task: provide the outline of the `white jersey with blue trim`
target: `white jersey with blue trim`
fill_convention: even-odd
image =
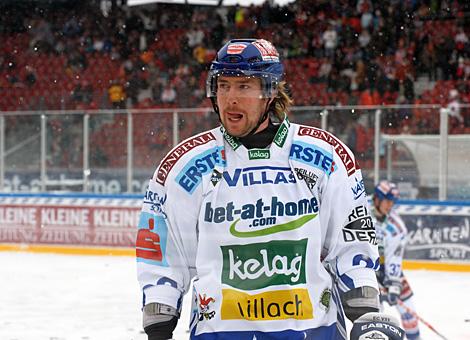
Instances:
[[[377,287],[375,271],[379,264],[374,229],[370,215],[361,172],[350,150],[332,134],[317,128],[292,124],[285,119],[280,126],[271,145],[264,149],[248,149],[237,140],[218,128],[197,135],[180,143],[163,159],[150,182],[144,200],[136,245],[138,278],[143,294],[143,304],[157,302],[180,308],[182,299],[194,278],[194,299],[198,307],[192,326],[191,339],[346,339],[341,306],[336,292],[364,286]]]
[[[395,209],[392,209],[388,216],[382,221],[378,221],[375,215],[375,208],[372,201],[369,201],[372,208],[372,216],[377,234],[377,240],[380,257],[381,269],[380,278],[381,280],[401,281],[402,271],[402,265],[405,247],[407,242],[407,229],[405,223]]]

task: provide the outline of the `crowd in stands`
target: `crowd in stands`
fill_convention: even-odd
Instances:
[[[469,6],[467,1],[447,0],[387,0],[383,1],[361,0],[298,0],[284,7],[273,6],[267,1],[260,6],[240,7],[219,7],[159,4],[128,8],[117,5],[104,12],[93,2],[67,3],[37,6],[36,2],[5,5],[0,12],[0,80],[0,110],[165,108],[210,106],[204,95],[207,67],[219,47],[229,38],[252,37],[265,38],[273,42],[283,56],[291,93],[297,106],[322,105],[366,105],[429,104],[470,103]],[[396,131],[435,133],[439,130],[438,119],[429,119],[430,109],[404,109],[388,112],[383,122],[384,128]],[[470,133],[470,111],[454,105],[451,117],[451,127],[454,132]],[[422,89],[422,84],[433,85]]]

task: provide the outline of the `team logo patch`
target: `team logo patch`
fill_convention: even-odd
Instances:
[[[215,169],[214,169],[210,180],[213,185],[214,186],[215,186],[221,181],[222,177],[222,173],[221,173]]]
[[[323,130],[317,128],[311,127],[301,126],[298,132],[298,136],[309,136],[318,139],[322,140],[329,144],[333,147],[340,158],[346,169],[348,176],[350,176],[360,169],[358,164],[350,154],[343,143],[338,139],[331,134]]]
[[[164,184],[169,173],[176,163],[187,153],[194,148],[200,145],[206,144],[212,140],[215,140],[215,136],[210,132],[208,132],[192,138],[185,141],[180,144],[175,148],[163,159],[158,168],[155,180],[159,183],[163,185]]]
[[[199,321],[203,321],[204,319],[208,320],[212,319],[215,315],[216,314],[215,310],[212,310],[212,306],[211,304],[215,302],[215,299],[211,297],[206,297],[206,293],[202,295],[198,294],[199,317]]]
[[[321,307],[326,311],[328,311],[329,310],[331,297],[332,294],[330,289],[325,289],[322,293],[320,297],[320,307]]]

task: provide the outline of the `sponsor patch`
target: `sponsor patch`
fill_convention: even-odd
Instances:
[[[291,147],[289,158],[319,169],[326,173],[328,176],[332,173],[337,170],[337,167],[333,160],[333,155],[327,151],[315,145],[310,144],[298,141],[294,141]]]
[[[333,147],[340,158],[346,169],[348,176],[350,176],[355,173],[355,171],[360,169],[359,165],[353,158],[348,151],[345,145],[341,141],[331,134],[321,129],[316,128],[312,127],[302,126],[299,128],[298,135],[301,136],[309,136],[318,139],[322,140],[333,146]]]
[[[167,240],[167,226],[166,221],[163,217],[144,212],[142,212],[140,216],[136,241],[136,253],[137,261],[162,266],[168,266],[165,256]]]
[[[306,283],[305,266],[307,239],[303,239],[298,241],[292,240],[279,240],[262,243],[258,243],[243,245],[235,245],[221,246],[223,257],[222,283],[243,290],[251,290],[263,288],[276,285],[294,285]]]
[[[197,146],[205,144],[215,139],[214,135],[210,132],[208,132],[203,134],[196,136],[183,142],[173,149],[162,161],[156,171],[156,176],[155,180],[159,183],[163,185],[164,184],[169,173],[176,163],[188,152]]]
[[[230,320],[243,319],[253,321],[262,321],[292,319],[305,320],[313,318],[313,309],[307,288],[305,289],[279,290],[250,295],[246,293],[230,289],[222,289],[222,295],[223,299],[221,309],[221,320]]]
[[[223,171],[223,178],[229,187],[235,187],[238,185],[249,186],[269,184],[292,184],[297,182],[291,168],[287,167],[282,167],[260,166],[261,167],[237,168],[231,173],[227,171]]]
[[[231,146],[233,150],[236,150],[241,144],[238,138],[234,137],[227,133],[224,127],[220,127],[220,130],[223,134],[225,141]]]
[[[352,242],[357,241],[368,242],[374,245],[378,244],[377,243],[376,238],[376,234],[374,226],[370,215],[367,207],[363,206],[356,206],[351,212],[348,217],[348,224],[343,227],[343,238],[345,242]]]
[[[297,202],[281,202],[278,198],[273,196],[269,204],[267,204],[260,198],[254,204],[250,203],[239,206],[235,206],[233,201],[228,202],[225,206],[217,207],[212,207],[212,202],[207,202],[205,207],[204,216],[204,221],[211,223],[219,223],[232,222],[230,226],[230,233],[234,236],[241,238],[263,236],[285,231],[293,230],[301,227],[309,221],[317,216],[319,208],[318,201],[315,197],[302,199]],[[277,218],[283,216],[296,218],[281,224],[277,224]]]
[[[202,177],[212,171],[217,164],[223,166],[226,164],[223,152],[223,148],[219,147],[215,147],[195,156],[188,162],[177,176],[175,180],[183,189],[189,193],[193,193],[196,188],[202,181]]]
[[[270,159],[270,150],[268,149],[252,149],[248,150],[249,159],[251,160],[260,159]]]
[[[288,122],[286,117],[285,123],[281,124],[278,129],[274,138],[274,143],[281,148],[282,148],[287,138],[288,133],[289,131],[288,126]]]
[[[310,190],[312,190],[316,183],[317,183],[318,177],[317,175],[312,172],[302,168],[294,168],[295,171],[299,180],[304,180]]]
[[[154,192],[148,188],[145,194],[143,204],[150,205],[150,206],[149,210],[153,212],[157,215],[159,215],[166,219],[167,217],[166,213],[164,212],[163,207],[165,203],[167,198],[167,197],[166,193],[164,196],[159,196],[157,192]]]
[[[355,179],[355,184],[351,189],[353,193],[354,197],[355,200],[359,199],[364,193],[365,195],[365,188],[364,181],[361,177],[359,180],[356,176]]]

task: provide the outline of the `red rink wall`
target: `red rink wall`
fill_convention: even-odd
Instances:
[[[72,246],[123,247],[134,248],[136,233],[140,212],[142,197],[138,196],[59,195],[49,194],[25,195],[17,194],[2,194],[0,198],[0,243],[5,244],[49,245]]]

